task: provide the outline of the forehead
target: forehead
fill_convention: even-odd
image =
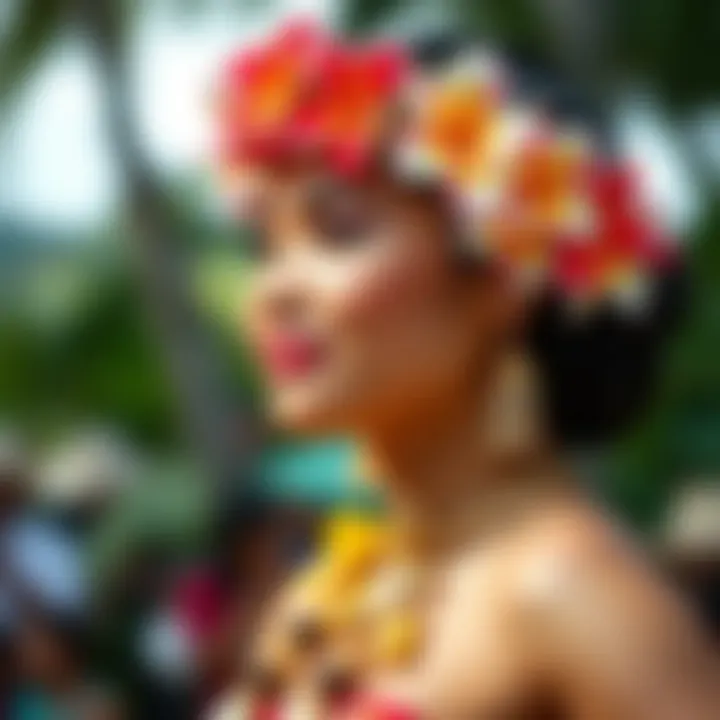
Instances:
[[[355,177],[345,177],[332,173],[321,167],[306,165],[281,166],[269,168],[264,171],[264,186],[262,208],[262,216],[265,221],[271,221],[281,214],[290,213],[306,217],[316,211],[326,209],[337,210],[350,203],[355,206],[359,203],[370,212],[376,211],[404,213],[427,212],[441,209],[440,194],[430,188],[414,188],[400,182],[381,169],[372,170]]]
[[[320,198],[330,198],[343,195],[351,195],[357,198],[370,199],[379,195],[396,194],[399,190],[384,173],[377,171],[370,172],[354,177],[346,177],[333,173],[322,167],[309,164],[270,167],[265,170],[266,183],[270,192],[268,197],[273,200],[282,200],[303,203]]]

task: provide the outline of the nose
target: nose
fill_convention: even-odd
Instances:
[[[274,262],[264,273],[258,282],[257,288],[260,298],[261,309],[268,319],[281,324],[291,324],[299,319],[302,315],[307,302],[307,288],[305,279],[308,274],[303,272],[303,261],[295,255]]]

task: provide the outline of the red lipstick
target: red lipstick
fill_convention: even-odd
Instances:
[[[306,375],[319,365],[322,358],[321,349],[317,342],[305,336],[285,334],[278,334],[266,339],[261,345],[261,353],[265,366],[273,377],[286,380],[299,378]]]

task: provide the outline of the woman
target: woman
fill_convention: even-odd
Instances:
[[[565,451],[579,442],[602,440],[631,419],[645,397],[662,328],[672,313],[674,252],[642,213],[628,174],[601,155],[593,142],[536,109],[496,59],[435,48],[420,59],[389,46],[348,47],[312,28],[290,26],[269,42],[238,57],[229,66],[222,113],[223,148],[239,202],[257,229],[259,260],[246,326],[268,375],[270,415],[280,426],[305,433],[351,433],[358,439],[388,501],[389,520],[373,530],[341,525],[327,552],[268,609],[246,685],[223,717],[382,718],[595,718],[603,720],[709,719],[720,716],[714,659],[681,602],[659,580],[627,537],[585,497],[564,463]]]

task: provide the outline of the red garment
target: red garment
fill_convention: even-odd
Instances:
[[[201,643],[211,637],[220,627],[226,617],[230,601],[219,580],[211,571],[203,568],[198,568],[191,571],[178,581],[171,598],[172,607],[174,612],[192,639],[195,644]]]
[[[281,714],[280,709],[277,704],[269,703],[262,703],[253,709],[252,720],[281,720]]]
[[[419,714],[415,711],[401,705],[396,702],[381,698],[364,696],[359,698],[353,703],[348,711],[342,713],[338,720],[420,720]]]
[[[418,713],[394,702],[378,698],[359,697],[332,713],[332,719],[337,720],[421,720]],[[283,720],[282,702],[260,702],[251,709],[251,720]]]

